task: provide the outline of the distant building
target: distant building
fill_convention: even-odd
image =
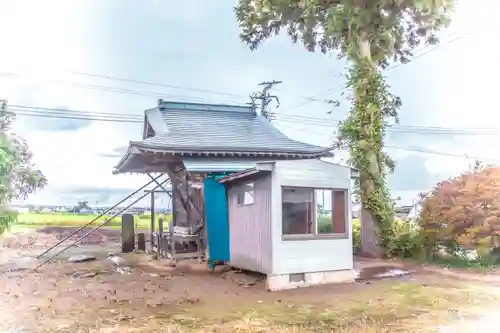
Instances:
[[[414,206],[408,205],[404,205],[406,206],[396,206],[394,209],[395,216],[396,218],[405,220],[408,219],[408,215],[413,207]]]
[[[419,200],[415,200],[407,216],[408,219],[412,219],[417,218],[420,214],[421,208],[421,204]]]

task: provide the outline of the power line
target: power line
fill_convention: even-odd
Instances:
[[[208,101],[208,100],[198,97],[182,95],[168,94],[157,92],[148,91],[124,88],[110,86],[90,84],[61,80],[47,80],[47,82],[52,83],[66,85],[86,89],[142,96],[151,96],[157,98],[167,98],[180,99],[189,101],[204,102]],[[108,75],[91,73],[69,70],[67,72],[77,75],[99,78],[124,82],[127,82],[160,87],[205,93],[223,95],[241,98],[247,96],[226,92],[181,86],[126,78]],[[0,76],[11,78],[22,77],[23,75],[16,73],[0,71]],[[304,105],[311,102],[318,102],[318,100],[313,97],[303,97],[308,100],[303,104],[297,105],[287,109],[288,110]],[[428,53],[430,52],[426,52],[415,57],[415,59]],[[397,67],[402,64],[398,64],[392,68]],[[448,42],[449,44],[458,38]],[[219,104],[221,101],[217,101]]]
[[[416,148],[402,147],[390,145],[384,145],[385,148],[401,150],[430,154],[445,156],[461,158],[468,158],[480,160],[497,161],[498,159],[473,156],[466,154],[460,154],[441,152],[429,150],[428,149]],[[334,140],[335,133],[331,136],[326,134],[321,133],[317,133],[310,131],[304,130],[300,130],[303,132],[310,133],[308,134],[320,136],[327,137],[331,140]],[[281,126],[286,127],[293,129],[293,127],[289,126]]]
[[[411,148],[401,147],[389,145],[385,145],[386,148],[393,149],[411,151],[415,152],[419,152],[429,154],[434,154],[438,155],[454,157],[465,158],[480,160],[498,161],[498,159],[481,157],[473,156],[466,154],[461,155],[459,154],[440,152],[425,149],[417,148]]]
[[[285,109],[285,112],[314,102],[319,102],[323,103],[326,102],[322,100],[318,100],[318,96],[326,94],[326,96],[348,89],[343,85],[336,88],[331,88],[322,93],[321,92],[312,96],[306,97],[302,97],[306,100],[295,104]],[[470,33],[466,32],[444,43],[436,44],[438,45],[428,51],[420,53],[416,55],[412,58],[410,62],[419,58],[435,50],[444,45],[450,44],[464,37]],[[398,63],[392,66],[391,66],[384,71],[386,72],[392,70],[404,64],[402,63]],[[417,52],[424,50],[432,45],[427,45],[421,48]],[[451,37],[454,33],[452,33],[446,37]]]
[[[495,134],[499,134],[500,128],[450,128],[434,126],[421,126],[407,125],[393,124],[388,126],[388,131],[400,131],[414,133],[426,133],[430,132],[434,133],[455,134],[484,135]],[[273,120],[292,123],[296,123],[298,122],[302,124],[315,125],[325,127],[330,127],[338,125],[342,120],[313,117],[292,116],[278,115],[273,115]]]
[[[156,98],[160,97],[187,100],[187,101],[206,102],[207,100],[197,97],[182,95],[167,94],[163,93],[131,89],[109,86],[90,84],[61,80],[48,80],[49,83],[67,85],[79,88],[96,90],[117,93],[144,96],[151,96]],[[176,89],[187,90],[213,94],[218,94],[236,97],[244,97],[241,95],[231,93],[205,89],[186,87],[133,79],[118,77],[107,75],[68,70],[68,72],[77,75],[79,75],[100,78],[111,80],[141,84]],[[0,72],[0,76],[2,76],[10,78],[21,77],[21,74],[8,72]],[[287,109],[289,110],[318,100],[313,97],[305,97],[308,101],[304,103]],[[415,59],[426,54],[435,49],[436,48],[416,56]],[[466,33],[448,42],[450,43],[466,35]],[[389,70],[398,67],[400,63],[388,69]]]
[[[145,115],[131,115],[133,114],[128,115],[117,113],[90,112],[88,111],[73,110],[65,108],[50,108],[34,106],[24,106],[22,105],[8,104],[9,109],[13,108],[20,111],[39,112],[41,110],[46,111],[51,113],[64,114],[68,114],[72,115],[74,114],[96,116],[122,117],[132,118],[136,118],[142,121]]]
[[[108,122],[127,123],[143,123],[143,120],[124,119],[95,117],[89,116],[82,116],[74,115],[76,116],[70,115],[52,114],[32,113],[24,111],[20,111],[14,110],[16,116],[25,116],[45,118],[65,119],[76,120],[102,121]]]
[[[69,110],[62,109],[38,108],[46,111],[44,112],[40,112],[27,110],[28,106],[20,106],[16,107],[9,107],[8,111],[14,111],[16,115],[37,117],[59,119],[84,120],[113,122],[122,123],[143,123],[143,119],[141,119],[137,116],[125,116],[117,114],[105,113],[93,113],[81,111],[70,112]],[[463,155],[450,153],[431,151],[431,150],[416,148],[399,147],[397,146],[387,145],[384,147],[391,149],[395,149],[415,152],[462,158],[472,158],[472,159],[496,161],[495,159],[471,156],[464,154]],[[302,131],[314,135],[325,136],[332,140],[334,139],[329,137],[331,136],[321,133],[316,133],[311,131],[303,130]],[[289,126],[283,126],[285,127],[294,128]]]
[[[67,72],[77,75],[92,77],[105,79],[124,82],[134,83],[146,85],[162,87],[174,89],[193,91],[205,93],[223,95],[242,98],[241,97],[247,98],[247,96],[231,93],[212,90],[180,86],[154,82],[125,78],[107,75],[90,73],[89,73],[70,70]]]
[[[413,134],[433,134],[456,135],[500,135],[500,128],[451,128],[431,126],[423,126],[403,125],[395,124],[393,125],[388,125],[387,131],[393,132]],[[279,122],[298,123],[331,128],[337,126],[341,120],[312,117],[290,116],[272,114],[271,119]]]
[[[52,83],[71,86],[79,88],[118,93],[142,96],[149,96],[157,98],[175,99],[179,99],[187,101],[202,102],[208,102],[209,100],[197,97],[184,95],[167,94],[159,92],[146,91],[140,90],[100,85],[82,83],[63,80],[47,80],[47,82]],[[17,73],[5,72],[0,72],[0,76],[8,77],[9,78],[22,77],[23,75]],[[221,101],[212,101],[214,102],[221,103]],[[232,102],[224,101],[230,103]]]
[[[13,111],[15,115],[48,118],[80,120],[105,121],[112,122],[143,123],[143,116],[128,115],[107,113],[101,113],[82,111],[72,111],[67,109],[47,108],[43,108],[23,106],[9,106],[7,111]],[[43,109],[43,112],[39,111]]]
[[[23,116],[30,116],[50,118],[56,118],[60,117],[66,119],[78,118],[84,120],[108,121],[129,122],[135,123],[143,122],[144,116],[140,115],[112,113],[94,112],[67,109],[63,108],[51,108],[11,104],[7,107],[11,111],[15,111],[16,114]],[[451,135],[491,135],[500,134],[500,128],[488,128],[462,129],[438,127],[413,126],[403,125],[389,125],[388,131],[400,133],[428,135],[440,134]],[[332,127],[338,125],[332,120],[315,118],[313,117],[290,117],[282,119],[281,116],[273,119],[281,122],[298,123],[305,125],[309,125],[327,127]]]

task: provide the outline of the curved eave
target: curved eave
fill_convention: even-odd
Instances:
[[[132,152],[131,150],[132,148],[131,143],[129,143],[129,148],[128,146],[127,150],[124,155],[114,167],[113,174],[121,173],[119,171],[121,168],[128,160],[129,159]]]
[[[195,148],[182,148],[176,149],[156,147],[152,147],[148,145],[145,145],[141,142],[131,142],[131,146],[136,147],[141,151],[154,153],[183,156],[256,156],[260,157],[264,156],[275,157],[308,158],[333,157],[332,148],[333,147],[323,148],[313,151],[255,151],[244,149],[236,149],[226,150],[218,148],[205,148],[202,150]]]
[[[147,165],[139,171],[139,168],[131,168],[126,166],[135,158],[141,158],[137,155],[144,153],[149,153],[167,156],[190,157],[267,157],[271,159],[313,159],[323,157],[329,157],[333,156],[331,148],[327,148],[313,152],[275,152],[243,151],[199,150],[184,149],[180,150],[165,149],[146,147],[139,142],[130,142],[129,147],[124,155],[116,165],[113,174],[125,173],[129,172],[147,172]]]

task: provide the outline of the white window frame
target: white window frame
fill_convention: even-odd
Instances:
[[[283,211],[281,215],[281,228],[282,240],[299,240],[322,239],[343,239],[349,237],[349,204],[348,199],[349,193],[348,189],[338,188],[305,187],[291,186],[281,186],[281,200],[280,204],[282,210],[283,204],[283,194],[285,190],[292,189],[307,189],[313,191],[313,208],[313,232],[308,234],[283,234]],[[315,192],[318,190],[324,190],[333,192],[338,191],[344,192],[345,198],[345,218],[344,216],[345,229],[345,233],[338,233],[318,234],[318,225],[317,206],[319,202]],[[334,207],[332,207],[330,216],[333,224],[333,213]]]
[[[238,186],[236,196],[237,206],[244,206],[253,205],[255,202],[255,182],[251,181],[250,182],[246,182]],[[248,198],[252,198],[250,202],[247,201]],[[250,190],[247,188],[251,187],[252,189]]]

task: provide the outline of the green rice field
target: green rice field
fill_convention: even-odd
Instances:
[[[50,212],[52,213],[23,213],[19,214],[17,223],[13,227],[17,229],[34,228],[40,228],[49,226],[68,227],[81,227],[98,216],[95,214],[86,214],[64,213]],[[150,223],[151,215],[143,215],[135,217],[136,229],[149,229]],[[121,217],[115,217],[103,227],[107,228],[118,229],[121,227]],[[91,224],[91,226],[96,226],[109,218],[107,216],[103,216]],[[171,217],[170,215],[157,214],[156,222],[161,215],[165,218],[165,223],[169,221]]]

